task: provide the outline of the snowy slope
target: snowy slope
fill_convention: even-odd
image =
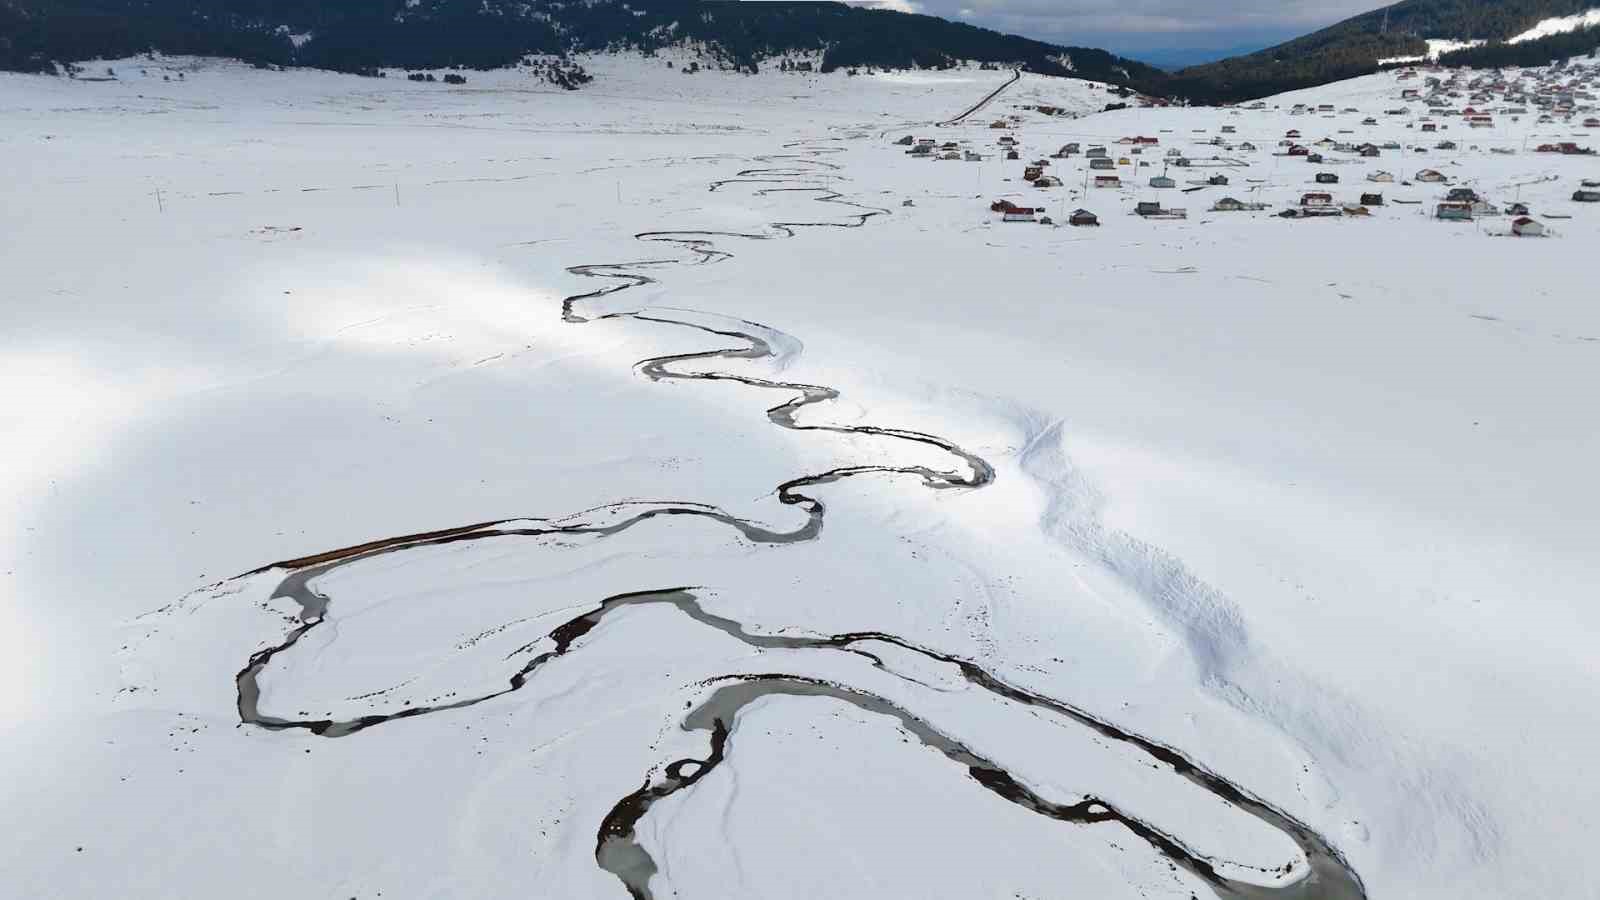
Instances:
[[[1600,25],[1600,7],[1577,14],[1543,19],[1527,30],[1507,39],[1506,43],[1515,44],[1559,34],[1567,33],[1581,29]]]
[[[1583,755],[1599,732],[1591,528],[1600,433],[1582,394],[1600,373],[1600,324],[1581,251],[1600,235],[1600,208],[1568,199],[1596,158],[1527,152],[1581,129],[1528,115],[1426,136],[1395,72],[1271,99],[1263,110],[1099,109],[1115,98],[1091,83],[1024,76],[961,126],[935,127],[1013,77],[974,69],[879,76],[682,74],[657,59],[598,57],[593,90],[555,91],[510,72],[471,73],[464,89],[182,60],[112,62],[118,82],[0,77],[0,145],[17,175],[4,227],[3,376],[15,387],[0,487],[0,692],[11,749],[0,766],[11,833],[0,866],[21,896],[502,896],[814,896],[1374,897],[1581,896],[1600,876],[1586,842],[1600,788]],[[1452,224],[1425,215],[1450,185],[1529,205],[1553,235],[1513,240],[1505,215]],[[1028,187],[1020,166],[1069,142],[1106,143],[1128,188],[1084,189],[1084,157],[1051,161],[1063,188]],[[1280,220],[1322,170],[1341,204],[1377,189],[1390,201],[1367,218]],[[1315,139],[1402,143],[1373,160],[1331,151],[1324,166],[1272,153],[1289,128]],[[1000,223],[988,204],[1001,196],[1061,213],[1091,208],[1098,229]],[[905,134],[956,142],[983,162],[918,161],[890,142]],[[1166,169],[1184,188],[1222,172],[1231,184],[1184,192],[1144,187],[1174,147],[1196,164]],[[1140,199],[1189,208],[1185,221],[1135,217]],[[1205,212],[1226,193],[1270,205],[1264,212]],[[1138,133],[1161,143],[1137,156],[1114,141]],[[1410,180],[1424,166],[1447,173],[1449,186]]]

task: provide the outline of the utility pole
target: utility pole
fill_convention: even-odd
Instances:
[[[154,194],[158,204],[158,211],[164,214],[164,205],[161,194],[161,189],[156,188]]]
[[[400,199],[400,194],[398,186],[398,183],[395,183],[394,188],[394,195],[396,207],[399,208],[401,204]]]

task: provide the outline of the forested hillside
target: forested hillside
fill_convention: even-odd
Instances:
[[[1600,47],[1600,27],[1589,27],[1514,44],[1498,43],[1464,49],[1440,55],[1439,61],[1442,65],[1483,68],[1509,66],[1538,66],[1575,56],[1594,55]]]
[[[1185,69],[1175,74],[1171,90],[1196,100],[1217,101],[1249,99],[1375,72],[1382,58],[1423,54],[1427,39],[1504,41],[1544,19],[1576,13],[1600,5],[1600,0],[1406,0],[1400,3],[1359,15],[1319,31],[1258,52]]]
[[[862,9],[835,3],[754,3],[647,0],[566,3],[555,0],[149,0],[0,0],[0,69],[46,72],[65,61],[126,56],[147,51],[228,56],[262,64],[317,67],[356,72],[382,67],[429,68],[490,68],[512,64],[529,53],[565,53],[628,49],[647,52],[687,43],[705,50],[717,63],[750,71],[768,59],[794,53],[821,53],[821,69],[876,66],[936,68],[971,59],[1047,74],[1080,76],[1154,91],[1166,77],[1152,67],[1095,49],[1057,46],[932,17]]]

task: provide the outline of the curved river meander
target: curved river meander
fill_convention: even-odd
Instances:
[[[840,178],[825,157],[839,149],[791,146],[793,153],[757,158],[767,165],[712,184],[713,192],[731,184],[758,185],[757,193],[809,193],[816,201],[853,209],[841,222],[774,222],[763,232],[659,231],[636,234],[640,241],[672,245],[682,251],[679,257],[571,266],[568,272],[611,282],[596,290],[567,297],[560,307],[564,321],[576,324],[617,317],[698,330],[733,346],[643,360],[635,368],[649,380],[722,381],[775,392],[786,398],[766,411],[770,422],[785,429],[864,435],[931,446],[947,454],[951,467],[855,465],[792,478],[776,487],[778,500],[805,513],[802,525],[784,532],[699,503],[618,503],[559,520],[523,519],[486,522],[378,540],[263,566],[246,575],[283,571],[272,597],[290,599],[300,606],[298,622],[279,642],[250,656],[236,677],[240,721],[269,730],[297,729],[328,738],[347,737],[395,720],[465,708],[519,691],[553,660],[582,650],[591,632],[616,610],[651,604],[672,609],[698,627],[713,629],[757,649],[856,654],[898,678],[872,651],[886,646],[955,668],[967,684],[993,696],[1071,722],[1144,758],[1151,766],[1182,778],[1290,837],[1308,861],[1303,876],[1269,888],[1224,876],[1221,863],[1190,850],[1183,840],[1090,795],[1070,804],[1053,803],[952,735],[884,698],[849,685],[787,672],[732,673],[704,682],[705,694],[680,720],[684,731],[705,734],[708,750],[702,758],[667,761],[647,774],[638,790],[619,800],[599,825],[594,858],[635,898],[651,898],[656,862],[636,839],[635,828],[658,800],[692,789],[735,751],[740,711],[759,698],[776,695],[825,697],[889,719],[950,761],[952,777],[964,777],[1040,817],[1041,827],[1109,825],[1127,830],[1177,867],[1206,883],[1218,897],[1294,900],[1354,900],[1365,897],[1364,886],[1339,851],[1313,829],[1175,749],[1126,730],[1076,706],[1014,686],[976,663],[888,633],[867,632],[799,637],[752,634],[742,623],[707,612],[691,587],[653,587],[601,599],[520,652],[548,643],[494,691],[445,703],[342,719],[283,719],[260,710],[259,674],[325,620],[333,599],[315,589],[318,576],[362,559],[456,542],[524,535],[586,535],[599,540],[662,517],[691,517],[713,521],[758,544],[782,544],[820,539],[827,510],[810,488],[857,477],[910,476],[932,490],[979,489],[993,481],[994,469],[981,457],[935,435],[893,427],[802,423],[801,410],[839,397],[834,388],[692,368],[719,360],[760,360],[776,355],[763,327],[715,329],[675,315],[671,309],[586,314],[592,301],[656,281],[649,273],[674,266],[711,264],[733,256],[722,246],[733,241],[788,239],[809,228],[858,228],[887,211],[853,203],[824,184]],[[1256,870],[1268,881],[1293,869],[1294,862],[1277,871]]]

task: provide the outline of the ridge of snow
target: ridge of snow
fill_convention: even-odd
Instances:
[[[1443,54],[1485,45],[1486,41],[1481,39],[1463,41],[1451,39],[1426,39],[1427,49],[1424,54],[1381,58],[1377,61],[1379,65],[1427,61],[1435,61]]]

